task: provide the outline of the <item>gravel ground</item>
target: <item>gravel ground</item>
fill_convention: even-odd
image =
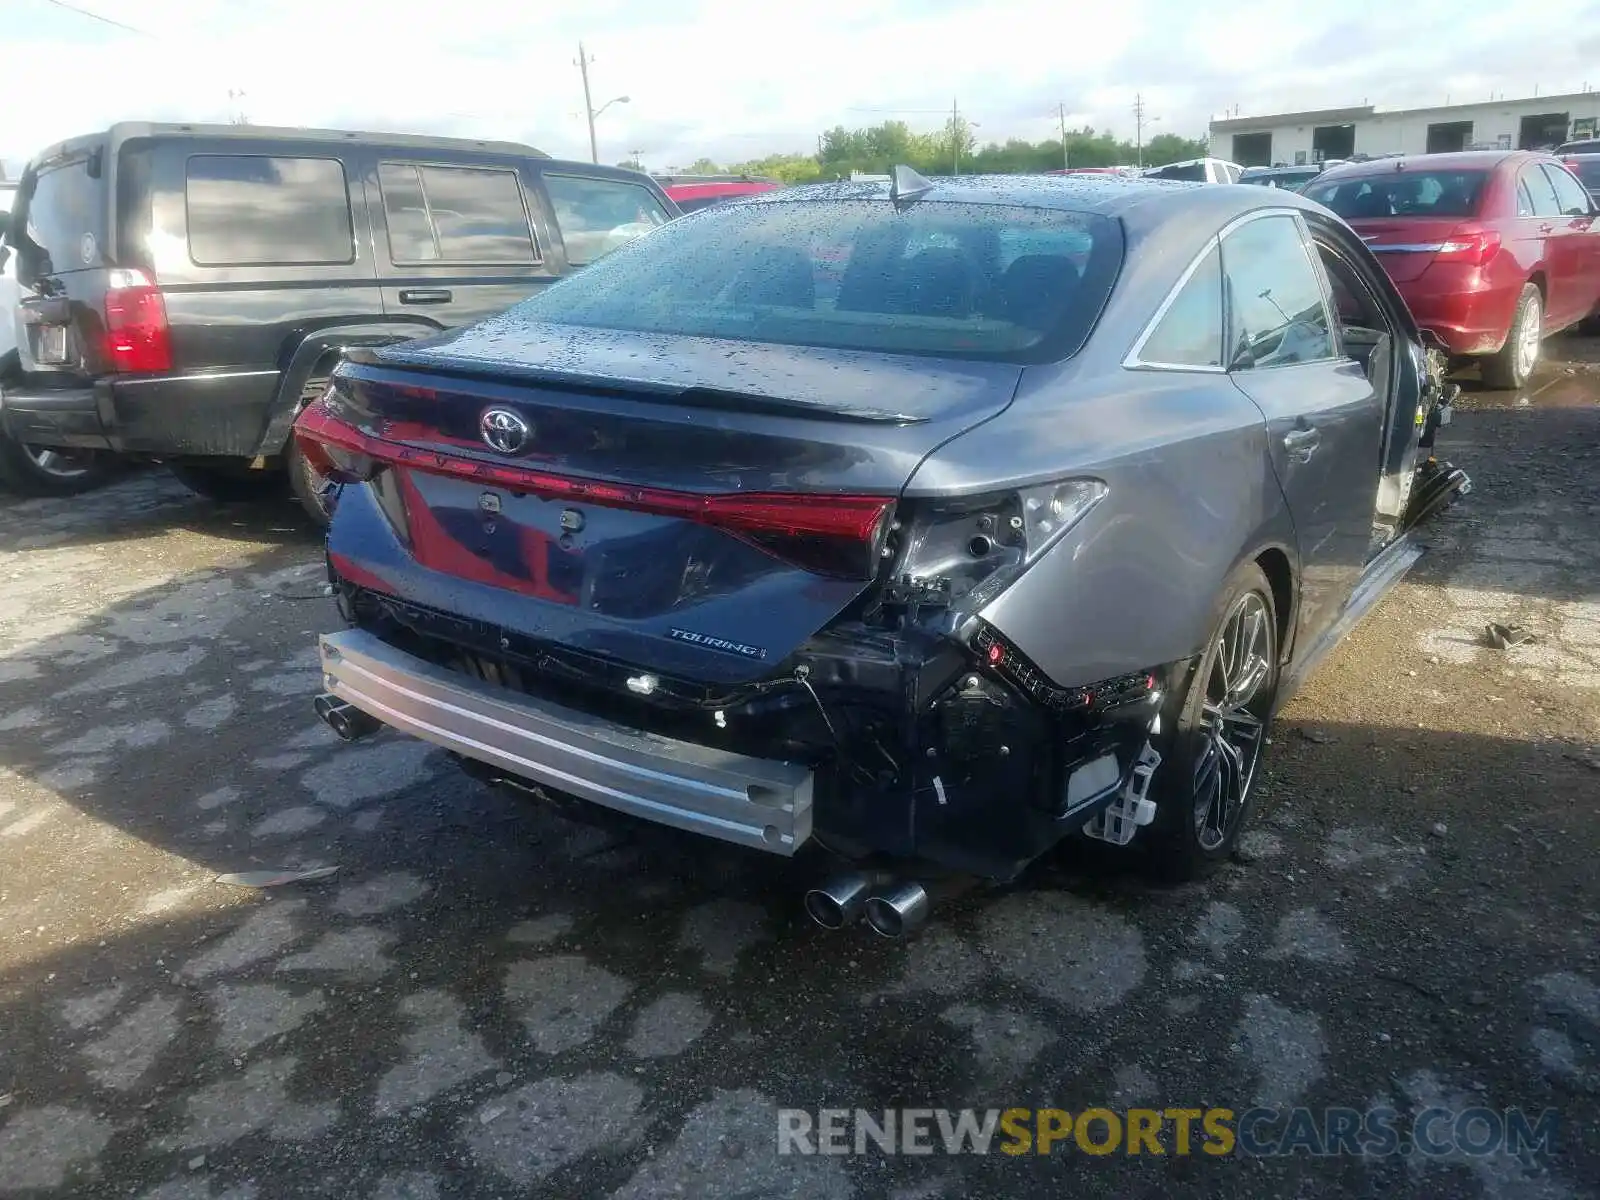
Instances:
[[[284,507],[217,510],[155,472],[74,501],[0,501],[0,1193],[166,1200],[245,1200],[328,1195],[357,1200],[463,1197],[937,1197],[1403,1195],[1551,1200],[1600,1194],[1600,749],[1600,373],[1555,363],[1524,396],[1469,392],[1442,449],[1474,476],[1475,492],[1430,529],[1431,553],[1322,667],[1277,726],[1256,822],[1238,862],[1202,885],[1161,889],[1099,857],[1069,851],[1003,892],[969,892],[908,943],[814,930],[799,913],[807,869],[670,836],[580,826],[470,784],[424,745],[386,736],[344,748],[311,717],[315,633],[337,627],[313,539]],[[1256,1157],[777,1155],[776,1108],[1277,1106],[1561,1110],[1553,1155]],[[215,883],[222,871],[336,866],[326,878],[260,892]],[[1485,621],[1522,623],[1538,640],[1505,652],[1481,644]],[[1597,359],[1593,344],[1565,344],[1570,362]]]

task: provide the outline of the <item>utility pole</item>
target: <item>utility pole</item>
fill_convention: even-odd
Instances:
[[[598,165],[598,156],[595,126],[595,114],[593,108],[588,73],[588,67],[593,60],[588,56],[581,41],[579,57],[575,64],[580,67],[585,101],[585,108],[591,152],[591,161]]]
[[[952,105],[951,130],[953,163],[953,176],[959,176],[959,158],[960,138],[959,113],[956,99],[953,96]]]
[[[1133,108],[1136,124],[1136,166],[1142,168],[1142,134],[1145,112],[1145,105],[1142,99],[1142,93],[1137,93]]]
[[[1064,102],[1058,105],[1063,156],[1063,170],[1068,169],[1070,165],[1068,154],[1067,131],[1066,133]]]

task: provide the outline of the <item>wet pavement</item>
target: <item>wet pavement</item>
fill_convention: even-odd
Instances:
[[[900,1197],[1416,1195],[1554,1200],[1600,1194],[1600,387],[1590,345],[1573,344],[1521,397],[1468,391],[1441,448],[1474,476],[1475,492],[1427,531],[1431,552],[1286,709],[1266,765],[1260,809],[1239,861],[1205,884],[1162,889],[1100,855],[1069,850],[1006,890],[968,893],[908,943],[814,930],[799,912],[810,869],[654,831],[620,833],[576,824],[471,784],[425,745],[387,736],[345,748],[311,717],[315,634],[339,624],[323,589],[318,546],[287,505],[218,510],[155,472],[74,501],[0,501],[0,1193],[159,1200],[431,1200],[446,1197]],[[1393,1107],[1403,1122],[1430,1108],[1560,1110],[1552,1152],[1261,1158],[1163,1155],[778,1155],[778,1108],[1247,1107]],[[331,875],[262,892],[215,883],[222,872],[330,867]],[[1524,625],[1537,640],[1503,652],[1482,642],[1486,621]]]

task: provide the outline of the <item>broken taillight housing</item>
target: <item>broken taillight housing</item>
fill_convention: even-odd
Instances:
[[[679,518],[725,531],[788,563],[823,575],[868,580],[875,574],[894,502],[893,497],[815,493],[692,493],[575,477],[395,442],[369,435],[338,415],[330,394],[301,412],[293,431],[307,462],[320,473],[340,483],[368,482],[390,466],[471,481],[537,497]]]
[[[901,514],[900,553],[892,572],[898,578],[947,583],[950,600],[969,608],[979,607],[999,593],[1103,499],[1109,489],[1099,480],[1079,477],[981,497],[917,502]]]
[[[1158,675],[1152,671],[1139,671],[1110,678],[1085,686],[1063,687],[1056,684],[1017,647],[986,622],[978,621],[969,643],[971,650],[988,670],[1017,688],[1043,707],[1059,711],[1101,712],[1147,701],[1158,694]]]

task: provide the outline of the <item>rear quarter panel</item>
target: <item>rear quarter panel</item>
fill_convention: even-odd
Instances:
[[[1007,412],[943,448],[913,478],[911,491],[984,491],[1017,484],[1078,476],[1098,478],[1109,486],[1107,497],[981,613],[1056,682],[1069,687],[1180,660],[1200,651],[1209,633],[1213,606],[1223,580],[1238,562],[1273,546],[1295,564],[1293,529],[1267,455],[1265,424],[1258,409],[1222,374],[1121,370],[1092,377],[1068,365],[1031,369]]]

